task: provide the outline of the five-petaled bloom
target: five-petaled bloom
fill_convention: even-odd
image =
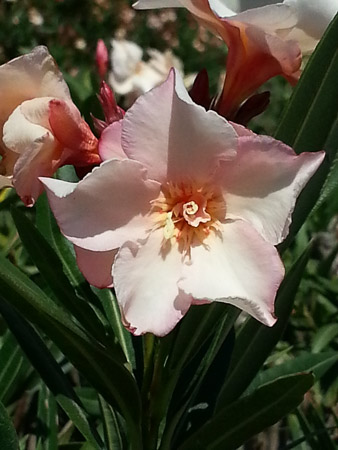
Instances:
[[[0,162],[0,188],[13,185],[26,206],[31,206],[43,190],[43,186],[38,179],[39,176],[51,176],[61,166],[65,164],[73,164],[77,166],[84,166],[101,163],[97,148],[97,140],[71,99],[69,90],[54,60],[45,47],[39,46],[29,53],[19,57],[5,64],[0,67],[0,154],[2,158]]]
[[[166,82],[139,98],[121,120],[113,123],[103,131],[98,149],[104,162],[78,184],[47,178],[43,179],[50,203],[62,232],[75,246],[78,264],[88,281],[98,287],[114,286],[125,326],[136,335],[150,332],[161,336],[167,334],[189,309],[190,305],[215,301],[234,304],[270,327],[275,323],[274,310],[275,295],[284,274],[284,269],[275,246],[287,236],[296,197],[323,160],[324,152],[295,154],[291,148],[269,137],[256,135],[242,127],[229,123],[217,114],[193,103],[186,91],[179,75],[172,69]]]

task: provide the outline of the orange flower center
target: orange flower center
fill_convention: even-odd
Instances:
[[[200,184],[193,182],[183,183],[173,183],[169,182],[162,186],[161,192],[158,198],[152,202],[152,214],[157,228],[163,228],[163,248],[178,243],[180,251],[189,255],[191,244],[204,244],[205,239],[209,235],[211,231],[217,232],[220,220],[224,219],[225,215],[225,203],[221,191],[210,184]]]

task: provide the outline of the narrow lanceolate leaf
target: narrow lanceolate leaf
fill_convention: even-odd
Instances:
[[[0,291],[3,298],[13,305],[29,320],[40,328],[59,348],[87,379],[102,395],[109,403],[117,406],[119,410],[126,420],[130,438],[133,443],[137,442],[139,438],[140,418],[140,396],[135,380],[128,369],[105,348],[89,338],[85,333],[70,320],[68,316],[49,299],[36,285],[4,258],[0,256]]]
[[[34,283],[25,275],[5,258],[0,254],[0,291],[3,297],[10,303],[17,307],[24,317],[28,317],[34,324],[34,318],[42,322],[49,319],[60,323],[86,338],[85,333],[72,321],[67,313],[59,307]]]
[[[288,245],[303,223],[315,204],[332,165],[338,149],[336,137],[338,133],[337,127],[338,105],[338,85],[337,81],[338,71],[338,14],[326,32],[309,61],[299,82],[278,128],[275,137],[293,147],[297,152],[326,150],[326,158],[317,172],[306,186],[299,198],[293,215],[293,219],[288,238],[281,247],[284,248]]]
[[[116,413],[104,399],[99,395],[99,400],[102,419],[103,423],[104,437],[106,450],[123,450],[124,444],[122,435],[121,430],[121,426],[120,422]]]
[[[17,386],[23,366],[28,365],[28,362],[24,359],[22,351],[10,331],[8,330],[3,339],[3,344],[0,350],[0,401],[6,402],[9,397]]]
[[[171,371],[180,371],[196,354],[199,349],[213,333],[217,327],[217,323],[221,321],[227,313],[227,310],[223,304],[214,302],[212,305],[205,305],[193,306],[188,313],[179,326],[173,347],[168,359],[167,366]],[[195,327],[197,323],[199,327]]]
[[[239,397],[245,390],[259,371],[262,365],[273,349],[283,334],[291,312],[295,296],[304,270],[308,260],[311,247],[307,249],[290,269],[282,283],[277,295],[275,307],[276,315],[278,319],[276,323],[273,327],[268,327],[251,318],[247,320],[237,337],[229,372],[218,399],[217,410]]]
[[[197,428],[212,415],[218,392],[223,383],[225,375],[228,369],[234,342],[234,336],[233,325],[241,311],[232,305],[222,305],[225,312],[218,322],[214,322],[213,328],[214,334],[201,345],[200,349],[196,351],[195,356],[186,366],[183,370],[168,371],[166,375],[170,379],[164,383],[165,388],[176,379],[175,391],[168,391],[166,402],[169,406],[166,424],[162,438],[160,450],[165,449],[182,441],[182,435],[189,426],[190,432]],[[198,408],[200,404],[204,404],[204,408]],[[175,435],[175,441],[171,441]]]
[[[73,389],[68,379],[57,362],[35,330],[25,319],[20,316],[12,306],[2,299],[0,294],[0,312],[6,321],[10,329],[33,366],[39,374],[44,382],[49,388],[43,385],[39,395],[38,415],[41,422],[45,423],[45,427],[49,434],[42,436],[38,444],[37,450],[57,449],[56,428],[56,412],[55,399],[50,395],[49,389],[59,400],[60,404],[74,424],[95,449],[100,449],[101,440],[94,429],[92,431],[78,398]],[[70,414],[74,411],[82,411],[82,420],[79,424],[76,420],[78,415]],[[84,435],[83,428],[89,431]],[[64,408],[64,404],[68,405],[67,409]]]
[[[338,352],[331,351],[327,352],[315,354],[311,352],[305,352],[297,357],[294,358],[276,366],[261,372],[257,375],[244,394],[249,395],[259,387],[276,379],[282,376],[286,376],[302,372],[310,372],[314,374],[316,381],[322,377],[332,366],[338,362]]]
[[[4,450],[19,450],[19,445],[17,437],[12,421],[8,415],[6,409],[0,401],[0,448]]]
[[[56,398],[58,403],[78,430],[79,430],[86,440],[92,449],[99,450],[104,448],[101,440],[97,434],[90,425],[87,417],[84,411],[81,406],[68,397],[60,394]]]
[[[309,390],[313,383],[313,376],[310,374],[300,374],[281,378],[260,388],[253,394],[245,397],[223,408],[211,419],[178,448],[178,450],[234,450],[247,441],[251,437],[275,423],[296,407],[303,399],[304,394]]]
[[[112,331],[114,335],[117,339],[122,349],[125,356],[130,364],[134,368],[135,366],[135,359],[134,348],[133,348],[131,335],[122,324],[121,315],[117,302],[112,293],[110,289],[101,289],[93,288],[94,291],[101,303]]]
[[[331,199],[335,199],[337,194],[338,186],[338,158],[337,154],[338,146],[338,116],[336,121],[333,125],[324,147],[329,155],[331,163],[330,168],[319,198],[315,206],[314,211],[317,211],[320,206],[325,202],[330,202]]]
[[[0,313],[4,318],[8,326],[20,345],[22,350],[26,355],[41,377],[55,395],[61,393],[75,399],[76,395],[68,379],[64,374],[61,368],[52,355],[45,344],[37,333],[29,323],[22,317],[16,311],[0,294]]]
[[[76,318],[86,331],[92,334],[96,339],[104,344],[107,340],[105,330],[101,322],[88,303],[79,297],[64,272],[62,263],[54,250],[26,216],[18,209],[12,208],[12,215],[16,226],[23,244],[43,277],[61,304]],[[123,363],[125,361],[122,350],[116,347],[116,352],[120,357]]]
[[[325,325],[318,330],[313,339],[311,347],[312,347],[312,352],[314,353],[318,353],[322,351],[332,341],[338,336],[338,323],[333,323]]]
[[[57,450],[57,430],[58,420],[56,404],[55,398],[51,394],[47,387],[42,383],[39,393],[38,404],[38,414],[37,414],[40,426],[39,425],[38,433],[40,436],[35,450]]]

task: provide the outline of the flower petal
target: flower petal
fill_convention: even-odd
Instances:
[[[21,154],[14,166],[13,175],[13,185],[21,199],[26,206],[32,206],[43,191],[43,187],[38,177],[51,176],[60,165],[61,153],[61,148],[55,141],[50,133],[47,132],[39,138],[27,148],[27,151]]]
[[[7,148],[5,155],[5,161],[11,154],[15,153],[17,157],[13,167],[13,184],[18,194],[26,206],[32,206],[41,193],[43,188],[38,178],[40,176],[51,176],[60,164],[61,153],[62,149],[48,128],[48,106],[50,98],[43,97],[26,101],[16,108],[7,121],[4,126],[3,133],[3,140]]]
[[[239,145],[237,159],[224,163],[220,175],[223,180],[224,194],[226,205],[226,218],[242,218],[250,223],[266,240],[275,245],[284,240],[288,233],[291,217],[297,197],[305,185],[320,165],[324,157],[324,152],[295,154],[293,150],[281,142],[266,136],[259,136],[252,134],[252,136],[244,136],[239,138]]]
[[[284,4],[288,5],[293,8],[296,12],[298,20],[296,27],[293,28],[288,35],[288,39],[293,39],[297,40],[303,53],[306,54],[311,53],[322,36],[330,22],[338,11],[338,0],[285,0]]]
[[[173,69],[167,80],[161,85],[139,98],[127,112],[123,120],[122,139],[122,147],[129,158],[142,162],[148,170],[149,177],[164,183],[168,178],[173,181],[191,177],[193,178],[208,177],[216,168],[220,160],[227,160],[232,158],[236,155],[237,136],[233,128],[213,111],[206,112],[204,108],[192,102],[185,90],[180,75]]]
[[[48,106],[51,98],[47,97],[42,98],[36,98],[24,102],[15,109],[8,119],[3,128],[3,141],[7,148],[14,152],[21,154],[27,151],[27,150],[35,141],[40,139],[48,133],[50,134],[50,139],[54,139],[50,132],[48,120]]]
[[[90,284],[99,288],[105,288],[112,287],[112,266],[117,250],[113,250],[100,252],[90,251],[74,245],[78,267],[84,276]]]
[[[69,100],[70,96],[68,88],[54,60],[49,53],[46,47],[39,46],[29,53],[19,57],[5,64],[0,67],[0,95],[1,99],[0,110],[0,143],[2,136],[2,127],[8,117],[16,107],[24,101],[37,97],[57,97],[65,100]]]
[[[123,245],[117,255],[113,267],[113,277],[116,295],[125,324],[133,334],[140,335],[149,332],[159,336],[163,336],[170,332],[187,311],[192,301],[191,297],[179,290],[177,283],[181,276],[182,268],[181,254],[174,247],[167,253],[160,252],[163,238],[163,230],[157,230],[150,235],[144,244],[140,245],[130,242]]]
[[[167,8],[182,7],[181,1],[177,0],[139,0],[132,5],[135,9],[140,9],[163,8]]]
[[[224,116],[231,117],[237,109],[241,102],[247,98],[259,87],[269,79],[277,75],[283,75],[297,82],[301,61],[301,53],[298,44],[294,41],[285,41],[279,37],[269,33],[257,26],[237,21],[236,17],[229,19],[222,19],[223,28],[221,34],[229,49],[227,59],[227,74],[223,90],[216,108],[219,113]]]
[[[114,122],[104,129],[99,140],[99,154],[103,161],[105,161],[113,158],[120,159],[126,159],[127,157],[122,148],[121,144],[122,124],[122,120]]]
[[[112,67],[114,76],[117,82],[123,82],[125,81],[136,72],[137,65],[142,61],[143,52],[142,48],[135,43],[127,40],[122,40],[112,39],[111,42],[112,47],[111,56]],[[115,89],[114,85],[113,87],[114,91]]]
[[[249,225],[242,221],[229,221],[224,224],[219,234],[210,234],[206,246],[198,245],[191,248],[191,264],[185,266],[182,279],[179,283],[179,287],[187,294],[192,296],[196,299],[216,301],[233,304],[268,326],[272,326],[276,320],[273,314],[275,295],[284,275],[284,269],[276,249],[270,244],[264,241],[258,233]]]
[[[73,243],[88,250],[99,251],[112,250],[121,246],[126,240],[144,238],[149,227],[149,218],[146,216],[150,208],[150,201],[158,196],[159,190],[159,184],[147,179],[145,169],[138,162],[127,160],[120,161],[115,159],[103,163],[78,183],[69,183],[54,179],[45,178],[41,180],[45,185],[50,204],[63,234]]]
[[[98,164],[102,161],[98,154],[98,141],[91,131],[87,123],[83,120],[79,111],[73,103],[57,99],[52,99],[49,103],[49,109],[48,113],[50,127],[55,137],[61,144],[65,151],[63,157],[63,164],[71,164],[79,166],[83,166],[93,164]]]

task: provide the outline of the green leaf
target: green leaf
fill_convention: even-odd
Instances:
[[[316,381],[322,377],[338,360],[338,354],[335,352],[329,352],[314,354],[311,352],[304,352],[303,354],[276,366],[261,372],[257,375],[245,392],[246,395],[250,394],[256,390],[259,387],[280,377],[294,374],[302,372],[311,372],[314,374]]]
[[[100,449],[100,445],[101,441],[95,430],[90,431],[90,426],[84,412],[82,410],[82,406],[69,381],[56,361],[42,340],[32,327],[5,301],[0,297],[0,311],[12,332],[20,344],[22,349],[43,380],[56,397],[61,406],[69,416],[76,426],[82,433],[84,428],[87,432],[83,435],[94,445],[96,449]],[[55,412],[54,398],[51,398],[49,394],[43,386],[40,395],[39,410],[39,416],[42,421],[45,420],[46,426],[53,433],[53,423]],[[53,434],[49,437],[44,436],[43,440],[53,447]],[[77,420],[79,415],[78,411],[82,412],[82,421]],[[50,405],[50,409],[45,409],[47,404]],[[41,448],[45,448],[48,444],[44,444]],[[92,434],[96,435],[96,441]],[[73,411],[77,412],[76,416]]]
[[[314,353],[318,353],[322,351],[337,335],[338,337],[338,324],[336,323],[332,323],[334,324],[329,324],[325,325],[319,329],[313,338],[312,345],[311,345],[313,354]]]
[[[20,379],[22,368],[28,369],[28,363],[24,358],[21,350],[17,342],[13,337],[12,333],[8,330],[4,337],[2,346],[0,350],[0,401],[6,402],[16,387]]]
[[[217,328],[217,324],[222,321],[227,314],[228,310],[227,306],[221,303],[216,303],[216,302],[211,305],[204,305],[192,306],[187,314],[177,328],[175,339],[173,347],[169,355],[169,359],[167,365],[169,369],[176,372],[180,372],[185,365],[194,357],[201,346],[215,331]],[[197,323],[199,327],[195,327]]]
[[[56,321],[69,328],[74,332],[79,334],[90,341],[81,329],[72,321],[67,313],[59,307],[34,283],[4,257],[0,254],[0,291],[5,299],[10,303],[17,307],[23,316],[29,317],[31,321],[37,320],[40,322],[51,320]]]
[[[338,159],[337,155],[338,143],[338,117],[336,121],[332,128],[330,134],[326,142],[324,147],[333,159],[332,163],[328,172],[326,180],[314,209],[314,212],[318,210],[321,205],[325,202],[329,202],[334,200],[337,194],[338,184]]]
[[[121,425],[118,418],[116,413],[105,401],[100,395],[99,399],[101,414],[103,421],[103,426],[105,442],[105,446],[107,450],[123,450],[124,446],[123,440],[121,432]]]
[[[58,421],[56,403],[55,398],[51,394],[47,387],[42,383],[39,393],[38,404],[38,414],[37,412],[39,426],[38,431],[41,436],[37,443],[36,450],[57,450],[57,423]]]
[[[253,394],[245,397],[223,408],[211,419],[178,448],[178,450],[234,450],[244,443],[251,437],[275,423],[296,407],[302,400],[305,393],[309,390],[313,383],[313,376],[310,374],[301,374],[282,378],[260,388]]]
[[[16,306],[21,313],[40,328],[59,348],[111,405],[117,406],[126,420],[129,431],[129,437],[133,443],[138,442],[140,430],[140,395],[135,380],[129,371],[104,348],[93,341],[74,324],[36,285],[4,258],[0,256],[0,291],[6,300]]]
[[[40,337],[33,328],[24,318],[20,316],[12,306],[4,300],[2,295],[0,295],[0,311],[13,335],[15,336],[22,349],[26,354],[31,363],[35,368],[50,389],[55,394],[62,393],[75,399],[76,396],[68,379],[64,374],[61,368],[52,355]]]
[[[83,410],[78,404],[68,397],[60,394],[55,397],[57,401],[78,430],[79,430],[86,440],[91,446],[91,448],[98,450],[103,449],[103,445],[96,432],[95,434],[96,438],[95,439],[93,432],[93,428],[89,425],[87,416]]]
[[[218,402],[216,410],[236,399],[242,394],[261,368],[264,362],[271,352],[281,337],[284,331],[291,313],[295,296],[310,254],[311,247],[309,246],[291,268],[282,283],[278,292],[275,304],[275,311],[278,319],[276,323],[273,327],[268,327],[263,325],[253,318],[249,318],[240,331],[237,337],[229,372],[219,396]]]
[[[161,450],[169,449],[176,442],[171,442],[174,434],[177,442],[181,442],[181,431],[184,435],[188,421],[190,431],[196,427],[200,427],[200,422],[205,422],[206,418],[212,416],[219,388],[223,383],[224,377],[228,369],[234,341],[233,325],[241,311],[232,305],[223,305],[223,316],[213,327],[214,334],[206,340],[196,352],[193,359],[182,370],[176,369],[172,371],[165,372],[163,381],[164,387],[162,394],[167,388],[167,392],[162,400],[167,404],[170,402],[165,427],[160,446]],[[208,407],[203,410],[198,410],[195,406],[202,403]],[[214,386],[211,392],[209,386]]]
[[[112,331],[120,344],[124,354],[132,368],[135,368],[135,358],[134,349],[132,343],[131,333],[126,330],[122,323],[121,318],[121,314],[115,297],[110,289],[98,289],[93,287],[93,291],[97,296],[101,303]]]
[[[85,330],[92,334],[95,338],[104,343],[106,339],[104,327],[92,309],[86,302],[79,298],[63,271],[63,267],[61,262],[56,253],[43,236],[38,231],[22,212],[12,207],[12,215],[19,234],[23,244],[43,277],[53,291],[60,303],[76,317]]]
[[[316,202],[334,159],[338,148],[336,137],[338,133],[337,126],[338,104],[337,106],[338,90],[337,76],[338,72],[338,51],[337,47],[338,33],[338,14],[330,25],[309,61],[299,82],[277,130],[275,137],[293,147],[298,154],[304,151],[317,151],[325,149],[327,157],[317,172],[308,183],[298,199],[288,237],[281,247],[286,248],[300,228]]]
[[[19,446],[17,436],[12,422],[8,415],[6,409],[0,401],[0,448],[3,450],[18,450]]]

